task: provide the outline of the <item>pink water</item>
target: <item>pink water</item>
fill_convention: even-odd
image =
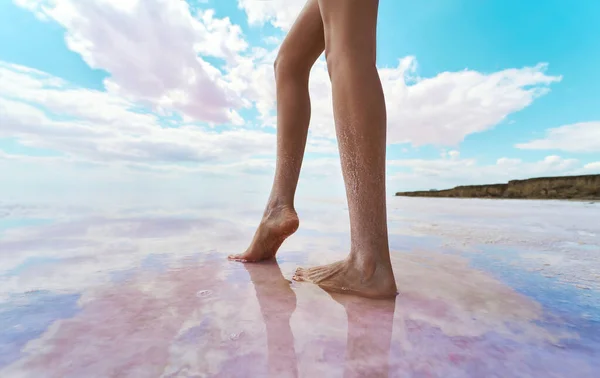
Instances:
[[[253,229],[250,214],[221,218],[213,214],[123,212],[109,216],[95,212],[63,217],[55,222],[14,227],[5,231],[0,241],[2,263],[0,316],[3,326],[0,335],[0,377],[468,377],[597,377],[600,355],[598,291],[576,288],[582,283],[551,283],[523,262],[534,250],[519,251],[517,260],[504,265],[478,242],[457,249],[452,237],[443,233],[417,234],[423,224],[448,231],[459,222],[468,222],[468,212],[455,213],[450,225],[427,220],[422,210],[405,219],[406,212],[391,210],[392,257],[400,295],[394,300],[369,300],[327,293],[313,285],[288,281],[296,267],[331,262],[345,255],[347,240],[343,208],[333,206],[319,214],[307,215],[306,227],[285,244],[277,261],[257,264],[229,263],[224,256],[246,245]],[[572,212],[585,218],[587,210],[576,209]],[[520,250],[508,243],[505,250]],[[561,305],[564,295],[572,299]],[[407,219],[420,225],[405,225]]]

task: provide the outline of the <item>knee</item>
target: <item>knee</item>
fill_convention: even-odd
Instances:
[[[326,61],[328,72],[330,79],[337,72],[343,71],[348,64],[351,63],[351,59],[348,54],[335,48],[327,48],[326,51]]]
[[[354,51],[351,49],[327,48],[325,54],[328,72],[330,77],[337,72],[349,70],[358,70],[363,73],[365,70],[376,69],[375,57],[368,53],[366,54],[360,51]]]
[[[276,80],[287,78],[301,78],[308,77],[312,64],[299,57],[285,51],[280,50],[274,62],[274,69]]]
[[[330,49],[326,49],[325,54],[327,68],[330,79],[332,75],[332,74],[337,68],[340,64],[341,60],[343,59],[340,55],[340,54]]]

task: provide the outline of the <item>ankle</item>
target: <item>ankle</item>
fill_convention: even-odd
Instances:
[[[279,210],[283,210],[285,209],[295,211],[294,206],[293,200],[287,199],[283,197],[273,197],[268,200],[268,202],[266,208],[267,212]]]
[[[297,223],[299,222],[297,214],[292,204],[285,202],[275,202],[269,201],[267,205],[263,214],[263,222],[274,221],[278,223],[284,222],[291,223]]]
[[[359,272],[363,280],[369,280],[374,274],[377,268],[377,264],[376,260],[362,254],[358,253],[351,253],[347,260],[350,265],[354,270]]]
[[[349,258],[348,256],[348,261],[353,267],[355,269],[361,273],[365,279],[369,279],[371,277],[379,270],[384,270],[391,269],[391,262],[389,258],[389,250],[387,249],[380,249],[374,250],[370,253],[366,250],[362,250],[352,249]]]

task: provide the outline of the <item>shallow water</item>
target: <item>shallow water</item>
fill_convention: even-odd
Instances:
[[[334,377],[338,376],[429,377],[596,377],[600,367],[600,203],[422,199],[391,198],[389,202],[389,224],[393,263],[400,295],[393,301],[375,301],[340,295],[333,296],[310,284],[289,281],[296,267],[332,262],[344,256],[348,247],[348,219],[343,202],[305,202],[298,208],[302,228],[283,245],[276,263],[243,264],[226,261],[225,256],[246,247],[261,212],[212,206],[189,208],[72,208],[38,205],[0,204],[0,377]]]

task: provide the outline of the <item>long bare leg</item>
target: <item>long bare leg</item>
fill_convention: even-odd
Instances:
[[[310,71],[314,63],[325,49],[323,26],[317,0],[309,0],[295,22],[280,48],[275,64],[277,99],[277,158],[274,182],[268,202],[260,224],[248,249],[242,254],[229,256],[230,259],[246,262],[254,262],[272,258],[286,238],[297,230],[299,222],[294,206],[294,199],[304,153],[309,125],[311,109],[308,83]]]
[[[318,0],[324,26],[327,63],[333,89],[334,117],[349,210],[351,231],[351,249],[348,259],[329,265],[307,269],[298,268],[294,279],[301,281],[312,281],[327,290],[346,292],[372,297],[394,297],[397,293],[389,253],[387,226],[385,180],[386,136],[386,112],[384,96],[376,65],[376,30],[378,7],[378,0]]]

